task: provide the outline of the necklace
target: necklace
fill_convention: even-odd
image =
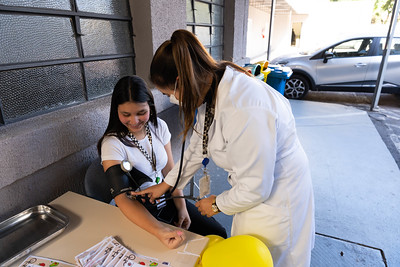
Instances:
[[[217,80],[213,79],[211,86],[205,98],[206,106],[205,116],[203,130],[203,154],[203,158],[204,158],[202,163],[205,169],[207,165],[209,161],[209,160],[207,156],[208,152],[208,137],[209,139],[208,132],[210,127],[214,119],[215,107],[213,103],[213,97],[216,85],[216,81]]]
[[[147,122],[145,125],[146,136],[147,135],[149,142],[151,146],[151,157],[149,154],[140,144],[136,137],[135,137],[133,133],[129,132],[128,132],[127,136],[131,139],[132,143],[140,150],[145,157],[150,163],[154,172],[155,172],[156,176],[155,183],[159,184],[161,180],[160,175],[158,175],[156,158],[153,147],[152,142],[152,135]]]
[[[203,177],[199,181],[199,197],[201,198],[209,194],[210,194],[210,177],[208,173],[207,166],[209,162],[208,153],[208,142],[209,137],[208,133],[211,125],[213,121],[215,111],[214,106],[212,103],[212,94],[209,94],[207,94],[206,99],[207,99],[203,130],[203,150],[202,155],[203,153],[203,159],[202,163],[203,167]],[[212,93],[215,89],[215,81],[214,80],[212,86],[213,88],[209,90]]]
[[[207,158],[208,151],[207,146],[208,148],[208,132],[211,125],[213,121],[214,115],[214,109],[209,102],[207,102],[206,107],[205,118],[204,122],[203,135],[203,157],[206,158]]]

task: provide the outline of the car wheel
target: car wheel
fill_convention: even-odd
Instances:
[[[285,85],[285,94],[284,92],[285,97],[286,97],[290,99],[301,99],[308,93],[310,85],[309,86],[309,82],[303,75],[293,74],[287,81]]]

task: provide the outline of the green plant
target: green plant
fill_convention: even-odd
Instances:
[[[393,10],[394,1],[390,0],[376,0],[374,4],[373,16],[372,17],[371,23],[377,23],[386,24],[388,21]]]

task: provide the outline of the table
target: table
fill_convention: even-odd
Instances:
[[[194,266],[201,252],[208,242],[208,238],[188,231],[184,231],[187,239],[185,243],[176,249],[169,249],[165,246],[155,237],[149,233],[143,230],[127,219],[117,207],[84,196],[73,192],[68,192],[48,204],[69,217],[69,224],[62,233],[42,246],[31,252],[32,255],[46,257],[63,261],[75,264],[75,256],[96,244],[108,236],[113,236],[126,247],[139,254],[155,258],[161,261],[169,261],[173,267],[183,267]],[[14,263],[12,266],[18,266],[27,256]]]

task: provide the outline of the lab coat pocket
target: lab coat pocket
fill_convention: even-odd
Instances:
[[[236,214],[233,221],[232,230],[232,235],[249,234],[258,238],[266,244],[270,248],[277,247],[288,246],[290,242],[291,232],[291,225],[289,213],[289,209],[285,207],[276,207],[262,203],[255,207],[246,211]]]

